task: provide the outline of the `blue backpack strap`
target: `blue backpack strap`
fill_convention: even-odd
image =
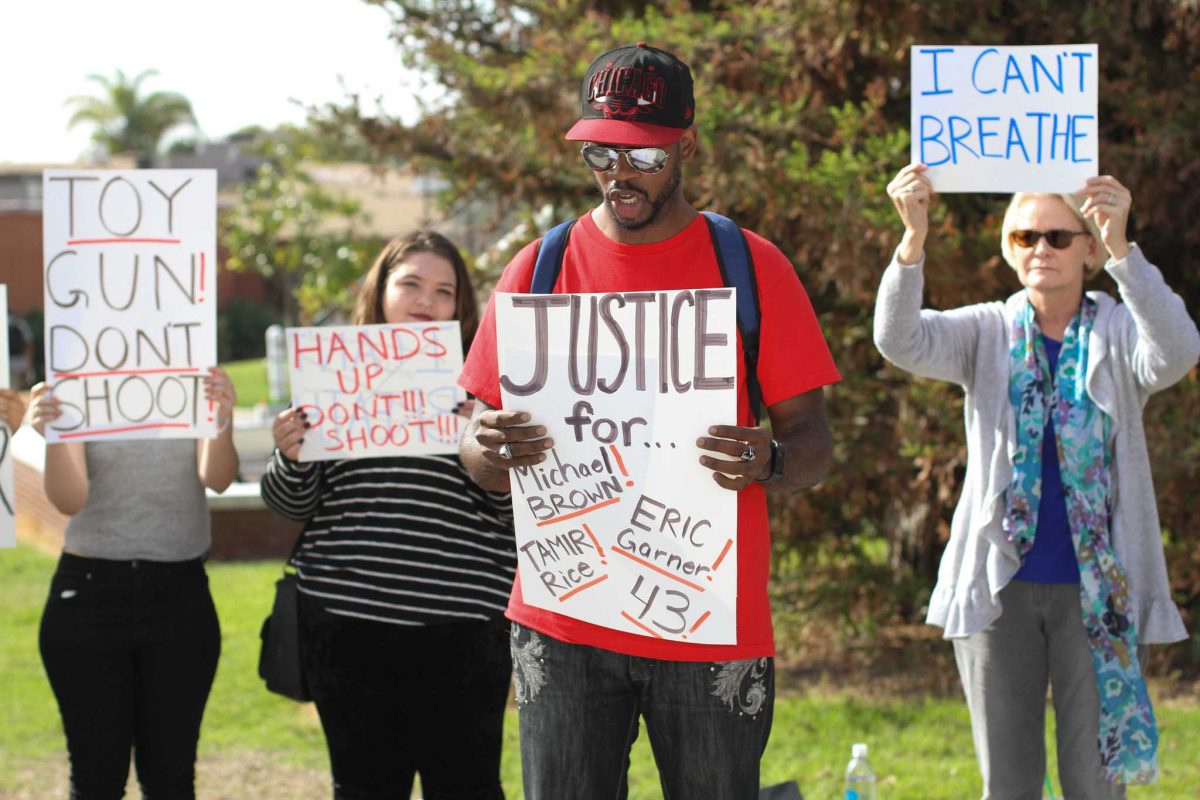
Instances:
[[[725,286],[736,288],[737,312],[737,322],[742,342],[746,364],[748,397],[751,411],[756,422],[761,421],[762,395],[757,373],[759,346],[760,312],[755,274],[748,242],[742,230],[731,219],[705,210],[704,215],[709,230],[721,275]]]
[[[538,248],[534,268],[530,292],[536,294],[553,294],[553,289],[561,269],[570,232],[575,223],[575,219],[558,224],[545,234]]]

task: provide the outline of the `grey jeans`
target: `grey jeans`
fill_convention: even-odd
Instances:
[[[526,800],[618,800],[628,796],[626,781],[630,749],[638,733],[639,716],[643,717],[660,777],[662,796],[667,800],[750,800],[759,796],[759,763],[770,733],[774,696],[774,663],[770,657],[727,662],[677,662],[635,657],[586,646],[564,643],[513,623],[511,641],[519,716],[523,778]]]
[[[1082,620],[1078,584],[1042,584],[1013,580],[999,593],[1004,613],[989,628],[965,638],[952,641],[971,717],[974,742],[984,785],[982,800],[1040,800],[1046,770],[1045,727],[1046,692],[1050,686],[1056,720],[1058,774],[1066,800],[1122,800],[1125,796],[1124,786],[1107,784],[1098,754],[1099,701],[1092,658]],[[1140,664],[1146,665],[1147,648],[1139,648]]]

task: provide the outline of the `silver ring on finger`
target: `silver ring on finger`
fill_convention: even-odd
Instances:
[[[499,447],[497,452],[500,457],[506,459],[510,459],[513,457],[510,445],[508,443],[504,443]]]
[[[1111,204],[1115,204],[1116,200],[1116,195],[1110,191],[1107,195],[1106,202],[1111,205]]]
[[[751,462],[755,460],[756,456],[756,451],[753,444],[747,443],[746,448],[740,455],[741,462]]]

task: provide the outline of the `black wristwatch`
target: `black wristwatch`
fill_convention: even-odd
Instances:
[[[759,483],[768,484],[780,479],[783,475],[785,470],[786,449],[777,439],[772,438],[770,442],[771,454],[770,466],[767,475],[756,479]]]

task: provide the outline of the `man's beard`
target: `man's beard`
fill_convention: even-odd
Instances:
[[[625,220],[616,214],[605,192],[605,206],[612,218],[619,227],[625,230],[637,230],[645,227],[656,221],[660,213],[667,203],[671,201],[679,190],[682,174],[682,164],[677,160],[673,160],[669,180],[658,197],[651,202],[650,214],[644,219],[639,221]],[[644,191],[619,182],[614,184],[610,189],[622,189],[629,191],[637,192],[650,199]]]

